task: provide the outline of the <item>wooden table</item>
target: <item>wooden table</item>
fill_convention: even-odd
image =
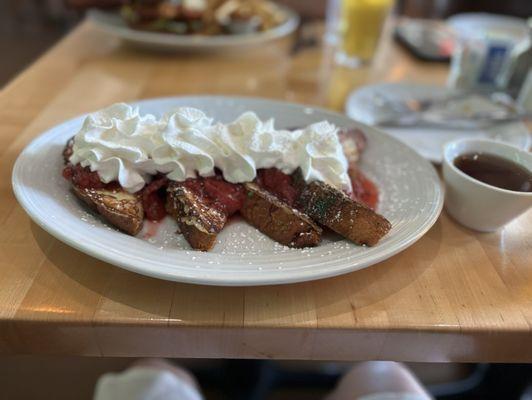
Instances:
[[[131,356],[218,357],[360,360],[365,359],[386,359],[416,361],[532,361],[532,211],[495,234],[476,234],[457,225],[444,214],[426,236],[407,250],[385,262],[359,272],[320,281],[280,286],[239,288],[209,287],[167,282],[136,275],[87,256],[58,241],[30,221],[13,197],[10,180],[12,165],[22,148],[42,131],[70,117],[117,102],[159,96],[205,93],[253,95],[316,104],[341,109],[347,91],[366,82],[407,80],[443,84],[447,73],[446,65],[418,63],[391,42],[386,40],[372,68],[354,71],[332,67],[330,51],[321,47],[306,49],[290,56],[290,40],[284,40],[239,54],[193,55],[140,52],[122,46],[120,42],[96,31],[88,22],[83,24],[0,92],[0,150],[1,154],[0,219],[0,353]]]

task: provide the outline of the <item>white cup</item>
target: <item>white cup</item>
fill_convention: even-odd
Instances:
[[[444,148],[443,165],[443,175],[446,186],[446,192],[445,207],[450,216],[466,227],[483,232],[493,232],[529,209],[532,205],[532,192],[525,192],[511,191],[486,184],[469,176],[460,170],[454,165],[454,161],[458,156],[476,152],[492,154],[511,161],[527,169],[532,172],[532,154],[509,145],[490,140],[470,139],[463,139],[447,143]]]

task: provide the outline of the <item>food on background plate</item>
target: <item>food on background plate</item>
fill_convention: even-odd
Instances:
[[[378,189],[358,168],[359,157],[365,146],[365,135],[358,129],[339,129],[325,120],[301,129],[281,130],[275,128],[273,119],[262,122],[254,112],[246,112],[229,124],[216,123],[200,110],[187,107],[178,108],[158,119],[152,115],[140,115],[138,109],[122,103],[89,115],[78,132],[67,144],[63,153],[65,164],[62,175],[71,182],[75,194],[115,227],[134,236],[140,231],[144,219],[158,221],[169,215],[176,220],[180,230],[192,248],[207,251],[215,245],[217,236],[234,214],[240,213],[246,221],[271,238],[284,245],[297,248],[317,245],[321,241],[322,227],[327,227],[357,244],[374,245],[391,229],[390,222],[374,211],[378,202]]]
[[[285,21],[286,16],[282,9],[274,3],[268,0],[129,0],[121,7],[121,14],[125,21],[134,29],[163,32],[178,34],[200,34],[207,35],[230,34],[241,34],[264,31],[276,27]]]

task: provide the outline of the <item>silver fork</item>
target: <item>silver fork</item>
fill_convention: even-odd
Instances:
[[[386,108],[400,114],[407,112],[412,113],[417,113],[425,111],[437,105],[444,105],[449,102],[463,99],[471,95],[471,93],[463,92],[453,93],[437,97],[423,98],[415,99],[417,98],[401,99],[389,99],[379,93],[375,93],[373,97],[374,104],[382,108]]]
[[[377,92],[374,97],[374,104],[383,111],[388,111],[388,116],[378,120],[376,125],[387,126],[410,126],[419,125],[467,129],[484,128],[494,125],[512,122],[531,117],[531,114],[516,109],[511,98],[504,93],[495,92],[490,95],[490,101],[504,107],[504,111],[490,112],[477,112],[469,115],[448,113],[444,111],[438,113],[431,110],[434,106],[444,106],[450,102],[464,99],[472,95],[472,93],[462,92],[457,92],[443,96],[417,99],[413,98],[396,100],[387,98]]]
[[[462,116],[455,116],[443,114],[436,114],[414,113],[407,114],[392,117],[378,121],[378,126],[401,127],[415,126],[440,127],[454,129],[472,129],[487,128],[498,125],[532,118],[532,113],[528,112],[506,113],[492,113],[480,112],[466,117]]]

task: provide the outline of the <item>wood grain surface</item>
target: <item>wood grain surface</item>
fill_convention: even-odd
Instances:
[[[275,358],[348,360],[385,359],[412,361],[532,361],[532,211],[527,213],[496,234],[478,234],[459,226],[443,214],[433,228],[416,244],[391,259],[367,269],[334,278],[305,283],[280,286],[239,288],[207,287],[161,281],[127,272],[85,255],[54,239],[30,220],[13,197],[10,175],[15,159],[26,144],[44,130],[75,115],[120,101],[189,94],[234,94],[267,97],[319,105],[341,110],[347,91],[369,82],[409,80],[418,82],[445,83],[447,65],[418,63],[387,39],[381,47],[373,66],[355,71],[333,67],[331,50],[318,46],[291,54],[292,38],[244,51],[215,54],[176,54],[134,50],[96,30],[90,23],[85,22],[0,92],[0,354],[61,354],[74,355]]]

